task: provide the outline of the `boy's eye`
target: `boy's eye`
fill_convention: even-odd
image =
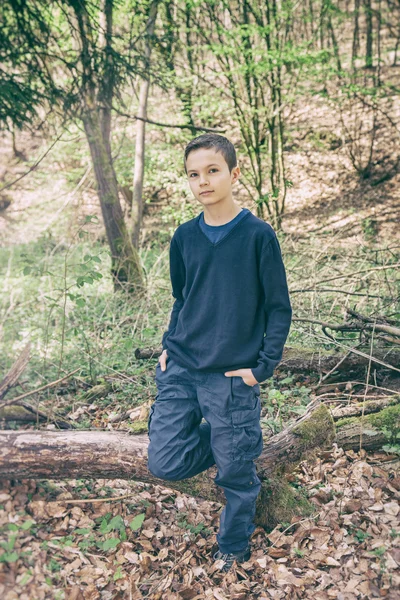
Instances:
[[[210,172],[213,171],[219,172],[218,171],[218,169],[214,168],[212,168],[211,167]],[[192,173],[188,176],[191,177],[194,175],[195,175],[196,177],[197,173]]]

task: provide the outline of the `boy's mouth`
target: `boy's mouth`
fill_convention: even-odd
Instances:
[[[206,195],[214,192],[212,191],[214,190],[206,190],[208,191],[204,191],[199,194],[201,195]]]

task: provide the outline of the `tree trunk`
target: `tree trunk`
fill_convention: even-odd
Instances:
[[[147,453],[148,439],[147,434],[131,435],[117,432],[95,431],[0,431],[0,479],[46,478],[50,479],[71,478],[115,478],[154,483],[161,483],[147,470]],[[290,521],[293,516],[312,512],[311,505],[286,482],[284,474],[318,448],[330,447],[333,441],[347,449],[360,447],[361,420],[357,417],[338,420],[336,434],[332,415],[324,404],[314,403],[310,404],[306,413],[285,430],[269,439],[265,439],[263,452],[256,462],[259,476],[262,482],[262,489],[257,502],[256,523],[272,529],[278,522]],[[364,416],[363,427],[362,447],[366,449],[380,448],[387,439],[388,431],[395,436],[400,428],[400,404],[384,408],[378,413]],[[216,466],[192,478],[179,481],[168,481],[167,486],[197,497],[225,503],[223,491],[214,484]],[[148,423],[142,420],[142,431],[146,429]]]
[[[139,248],[139,236],[142,223],[143,213],[143,186],[144,170],[145,148],[145,130],[147,114],[147,105],[150,82],[150,78],[148,75],[142,82],[140,89],[139,99],[138,116],[142,118],[137,120],[136,129],[136,140],[134,169],[133,190],[131,219],[132,229],[132,243],[135,248]],[[146,28],[145,48],[144,57],[148,72],[149,71],[152,45],[151,37],[154,33],[156,19],[159,0],[153,0],[150,9],[149,17]]]
[[[96,179],[100,203],[108,241],[111,253],[112,267],[112,275],[114,279],[115,289],[123,288],[139,296],[144,292],[144,280],[138,254],[131,242],[124,219],[118,193],[118,187],[108,143],[104,140],[100,114],[94,109],[86,111],[83,117],[83,122],[89,146]]]
[[[371,0],[364,0],[364,8],[366,16],[366,39],[365,60],[365,64],[366,68],[371,68],[373,65],[373,30],[372,11],[372,7]]]
[[[110,141],[111,137],[111,114],[115,80],[115,70],[113,62],[113,0],[101,0],[99,15],[98,46],[95,51],[101,50],[97,58],[101,58],[101,67],[96,67],[93,52],[95,34],[90,16],[84,3],[71,3],[74,25],[72,38],[79,54],[82,76],[80,95],[82,110],[79,115],[82,120],[89,145],[108,242],[111,253],[111,268],[115,289],[124,289],[139,296],[144,293],[144,278],[138,255],[130,240],[119,199],[117,180],[113,164]]]

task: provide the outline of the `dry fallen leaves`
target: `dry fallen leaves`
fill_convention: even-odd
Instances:
[[[400,479],[395,472],[372,464],[375,457],[335,448],[313,463],[302,463],[296,471],[297,484],[304,487],[317,508],[316,517],[277,527],[267,535],[259,526],[253,535],[251,559],[226,574],[221,571],[222,561],[213,562],[220,505],[192,498],[158,485],[130,484],[124,481],[70,482],[66,483],[25,481],[17,485],[4,485],[0,492],[0,526],[3,558],[0,564],[0,597],[5,600],[44,600],[58,598],[68,600],[113,600],[117,598],[176,600],[230,600],[311,598],[315,600],[385,598],[392,600],[400,596]],[[128,495],[124,500],[76,504],[64,502],[76,498],[78,494],[99,498]]]

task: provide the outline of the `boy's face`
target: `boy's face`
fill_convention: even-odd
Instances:
[[[240,175],[240,171],[239,167],[234,167],[230,173],[229,168],[222,154],[212,149],[200,148],[189,153],[186,163],[187,176],[191,190],[197,200],[205,206],[215,205],[227,200],[232,200],[232,186],[238,179]]]

